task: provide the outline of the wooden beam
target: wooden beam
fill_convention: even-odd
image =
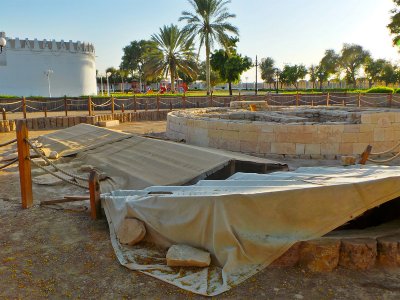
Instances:
[[[368,145],[365,151],[361,154],[361,158],[359,162],[359,164],[364,165],[366,164],[370,155],[372,150],[372,146],[370,145]]]
[[[91,217],[94,221],[101,218],[101,209],[100,194],[100,190],[99,177],[96,171],[92,170],[90,173],[89,182],[90,201],[91,213]]]
[[[32,181],[31,173],[30,152],[29,146],[26,140],[28,137],[28,131],[27,127],[26,120],[18,120],[16,125],[17,143],[18,154],[20,183],[22,204],[22,208],[26,209],[31,207],[33,204]]]

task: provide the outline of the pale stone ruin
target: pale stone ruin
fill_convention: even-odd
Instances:
[[[385,151],[397,144],[400,139],[400,109],[344,107],[267,107],[264,101],[252,102],[242,102],[233,102],[230,108],[219,108],[197,109],[173,112],[168,115],[167,132],[168,138],[181,141],[194,145],[228,150],[260,156],[276,155],[294,157],[292,158],[335,159],[344,156],[360,155],[368,145],[372,145],[375,152]],[[255,105],[258,111],[249,111],[249,104]]]

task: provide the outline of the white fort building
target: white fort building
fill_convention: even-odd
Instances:
[[[97,93],[95,55],[95,50],[93,45],[88,43],[56,41],[54,40],[48,41],[46,40],[40,41],[36,39],[32,40],[6,37],[5,32],[0,32],[0,38],[3,37],[6,41],[6,45],[0,55],[0,95],[30,96],[59,97],[66,95],[69,96],[96,95]]]

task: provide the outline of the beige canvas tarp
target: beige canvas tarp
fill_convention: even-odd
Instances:
[[[136,191],[116,191],[104,196],[103,203],[109,223],[112,242],[118,258],[123,265],[131,269],[137,270],[198,294],[213,296],[228,290],[263,269],[286,251],[296,242],[320,237],[368,210],[400,196],[400,167],[355,166],[347,168],[301,168],[294,172],[281,172],[260,175],[239,173],[224,181],[200,181],[197,185],[182,187],[165,186],[153,187]],[[213,266],[201,269],[170,268],[166,266],[165,256],[166,248],[173,244],[185,244],[207,250],[212,254]],[[122,246],[118,241],[115,232],[125,217],[135,217],[145,222],[147,231],[146,241],[154,243],[161,248],[156,248],[144,243],[131,247]]]
[[[226,151],[204,148],[166,141],[148,138],[85,124],[57,131],[39,138],[44,147],[56,151],[63,156],[77,155],[76,160],[82,164],[91,165],[101,172],[105,173],[110,179],[101,182],[101,189],[103,193],[118,189],[140,189],[155,185],[183,185],[203,179],[227,166],[233,161],[249,162],[265,166],[265,170],[285,169],[286,165],[274,161]]]

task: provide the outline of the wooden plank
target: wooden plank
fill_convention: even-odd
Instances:
[[[359,164],[364,165],[366,164],[370,155],[372,150],[372,146],[370,145],[368,145],[365,151],[361,154],[361,158],[359,162]]]
[[[46,205],[60,204],[64,203],[68,203],[84,201],[90,200],[89,197],[84,198],[80,197],[82,198],[72,198],[56,199],[41,201],[40,204],[41,206]]]
[[[94,171],[94,170],[90,172],[89,183],[90,201],[91,213],[91,217],[94,221],[101,218],[101,209],[100,194],[100,190],[99,177],[96,171]]]
[[[22,208],[26,209],[32,207],[33,203],[32,183],[31,170],[30,156],[29,155],[30,151],[28,143],[25,140],[28,139],[28,131],[27,127],[26,120],[18,120],[16,125],[17,143],[18,155],[19,167],[20,183],[22,203]]]

